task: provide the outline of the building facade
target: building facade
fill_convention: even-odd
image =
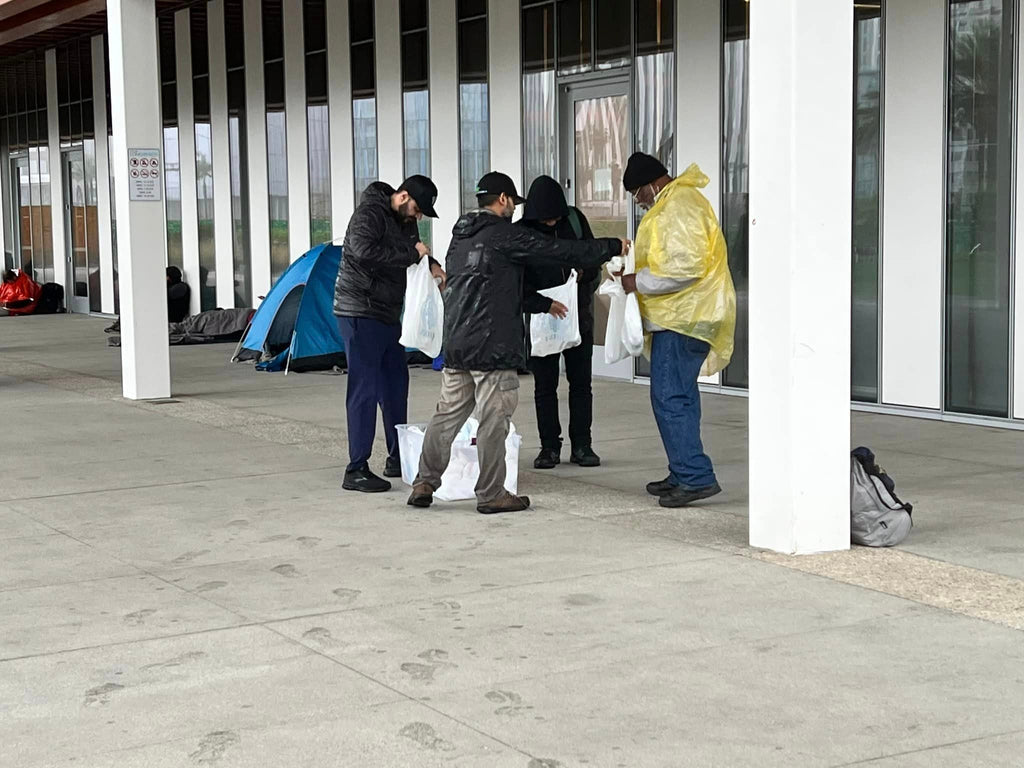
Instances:
[[[524,189],[541,173],[557,178],[600,235],[630,236],[641,217],[620,184],[626,158],[637,149],[656,155],[675,173],[696,161],[713,180],[706,192],[720,215],[740,304],[733,363],[706,387],[741,395],[749,385],[750,262],[774,257],[750,250],[750,133],[752,124],[750,3],[743,0],[467,0],[216,0],[191,3],[159,1],[155,6],[162,155],[163,236],[152,240],[153,258],[181,268],[192,288],[192,310],[257,305],[279,275],[312,245],[341,236],[362,188],[377,178],[396,184],[412,172],[430,174],[439,186],[438,221],[424,222],[422,236],[441,255],[458,214],[473,205],[474,182],[491,167],[511,174]],[[1018,269],[1018,200],[1024,205],[1024,174],[1017,172],[1024,141],[1019,0],[853,0],[853,79],[834,86],[848,91],[854,139],[833,141],[828,152],[848,158],[852,172],[850,399],[855,407],[1024,428],[1024,268]],[[45,29],[25,24],[25,0],[0,2],[0,178],[4,264],[64,285],[69,311],[113,314],[121,310],[107,16],[91,2],[80,3],[78,16]],[[648,372],[643,360],[605,368],[598,350],[597,372],[642,381]]]

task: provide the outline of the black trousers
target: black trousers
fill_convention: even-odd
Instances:
[[[559,451],[562,444],[561,426],[559,417],[558,390],[560,378],[560,356],[565,358],[566,377],[569,383],[569,438],[573,449],[590,447],[592,442],[591,431],[593,415],[592,375],[593,331],[582,333],[583,340],[581,344],[562,353],[543,357],[530,357],[529,366],[535,380],[535,402],[540,440],[544,448]]]

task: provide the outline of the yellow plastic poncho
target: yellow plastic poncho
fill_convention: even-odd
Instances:
[[[736,310],[736,296],[727,258],[726,244],[716,216],[709,202],[699,190],[711,181],[694,163],[686,171],[663,188],[652,207],[643,218],[635,238],[634,250],[637,272],[648,267],[654,276],[695,282],[677,293],[652,296],[637,294],[643,317],[656,325],[709,343],[711,350],[701,370],[703,376],[713,375],[727,366],[733,353]],[[646,346],[649,354],[651,337],[648,333]]]

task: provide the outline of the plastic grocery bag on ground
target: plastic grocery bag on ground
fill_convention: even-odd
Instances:
[[[407,285],[400,343],[407,348],[418,349],[429,357],[434,358],[440,354],[443,340],[444,308],[442,296],[431,272],[430,260],[424,256],[418,263],[408,268],[407,275]]]
[[[563,285],[539,291],[540,295],[561,303],[569,309],[565,318],[559,318],[547,313],[532,315],[530,323],[531,341],[531,355],[537,357],[549,356],[580,345],[582,340],[579,328],[577,273],[573,270],[567,282]]]
[[[479,463],[475,440],[479,422],[471,417],[463,426],[452,445],[451,457],[447,468],[443,474],[441,487],[433,494],[436,499],[444,501],[453,501],[475,499],[475,488],[479,475]],[[417,477],[426,424],[397,425],[403,482],[411,486]],[[506,442],[506,473],[505,488],[513,494],[517,493],[519,456],[521,438],[512,424]]]

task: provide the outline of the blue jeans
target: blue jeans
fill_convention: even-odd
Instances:
[[[651,363],[651,397],[653,410],[668,459],[670,475],[676,484],[688,490],[700,489],[716,484],[716,479],[711,460],[704,452],[701,437],[701,404],[698,380],[700,370],[710,350],[709,345],[705,342],[670,331],[660,331],[652,334]]]
[[[396,462],[399,457],[396,425],[406,423],[409,385],[409,375],[404,347],[399,342],[402,327],[364,318],[337,317],[338,327],[345,344],[348,369],[346,404],[350,461],[346,471],[366,470],[371,455],[376,429],[378,405],[382,413],[388,457]]]

